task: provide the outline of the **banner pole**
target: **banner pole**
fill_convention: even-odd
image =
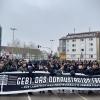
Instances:
[[[3,88],[4,80],[5,75],[3,74],[2,80],[1,89],[1,94],[3,92]]]

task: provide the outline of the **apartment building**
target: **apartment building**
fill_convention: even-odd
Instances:
[[[98,31],[96,32],[91,32],[75,33],[68,33],[66,36],[59,39],[59,54],[64,53],[65,55],[65,59],[70,60],[100,60],[100,32]]]

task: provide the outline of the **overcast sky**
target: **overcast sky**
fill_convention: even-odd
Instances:
[[[37,45],[39,44],[45,47],[51,47],[52,45],[52,49],[56,49],[56,48],[58,45],[58,39],[68,33],[72,33],[74,29],[74,27],[76,28],[76,32],[84,32],[89,31],[89,27],[91,27],[91,31],[100,31],[100,0],[0,0],[0,23],[3,28],[3,32],[2,43],[4,45],[8,44],[7,43],[12,41],[12,33],[10,29],[10,27],[16,27],[17,29],[17,31],[15,33],[15,39],[17,39],[27,43],[32,42]],[[50,41],[51,39],[55,40],[52,44]]]

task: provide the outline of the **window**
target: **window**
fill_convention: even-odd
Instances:
[[[90,46],[93,46],[93,43],[90,43]]]
[[[74,58],[77,56],[74,54],[72,54],[71,57]]]
[[[66,45],[67,49],[69,46],[68,42]]]
[[[80,39],[80,41],[84,41],[84,39]]]
[[[64,47],[66,47],[65,43],[63,46]]]
[[[89,51],[93,51],[93,48],[89,48]]]
[[[67,52],[69,52],[69,49],[67,49]]]
[[[84,51],[84,49],[81,49],[81,51]]]
[[[92,39],[94,38],[89,38],[90,41],[94,40]]]
[[[75,42],[77,40],[73,39],[72,42]]]
[[[77,49],[72,49],[73,52],[77,51],[75,50]]]
[[[80,58],[83,58],[84,56],[82,52],[81,51]]]
[[[62,46],[65,45],[66,45],[66,41],[64,39],[62,42]]]
[[[93,55],[90,55],[89,58],[93,58]]]
[[[72,47],[75,47],[76,45],[77,44],[72,44]]]
[[[69,40],[66,41],[69,42]]]
[[[63,48],[62,51],[65,52],[66,52],[66,48]]]

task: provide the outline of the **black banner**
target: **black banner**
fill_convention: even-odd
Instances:
[[[69,74],[65,75],[50,76],[49,73],[44,73],[46,72],[42,73],[35,73],[35,72],[31,74],[27,73],[21,73],[18,72],[14,73],[9,73],[1,74],[1,76],[2,80],[0,81],[1,89],[0,87],[1,91],[1,95],[2,93],[5,94],[3,93],[9,94],[10,92],[13,93],[21,93],[29,91],[35,91],[48,90],[63,89],[67,89],[84,90],[100,90],[100,76],[93,76],[79,75],[75,75],[75,77],[73,77]]]

